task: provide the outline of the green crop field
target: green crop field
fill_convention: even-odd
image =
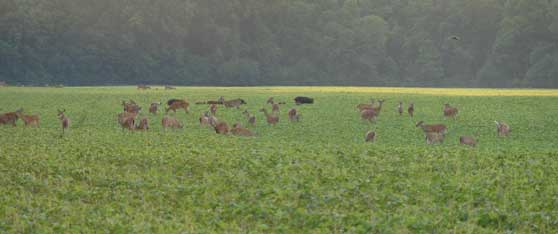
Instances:
[[[143,91],[131,87],[31,88],[0,87],[0,113],[23,108],[26,114],[40,113],[40,128],[26,128],[20,119],[16,128],[0,125],[0,233],[333,233],[558,233],[558,90],[427,89],[395,88],[288,87],[233,88],[179,87],[175,90],[154,89]],[[199,115],[208,109],[207,105],[192,105],[189,115],[179,110],[175,115],[185,126],[181,130],[163,130],[161,125],[162,113],[153,116],[147,112],[150,103],[183,97],[189,101],[216,100],[221,95],[226,99],[241,98],[248,102],[239,110],[219,107],[216,117],[231,124],[237,121],[247,125],[241,111],[247,109],[256,115],[255,137],[218,136],[213,129],[198,125]],[[149,118],[151,129],[146,132],[121,130],[116,115],[122,111],[121,101],[134,99],[143,109],[141,115]],[[449,130],[443,144],[427,145],[422,130],[414,126],[419,119],[429,123],[445,123]],[[373,124],[361,120],[355,105],[367,102],[371,98],[386,100],[377,122]],[[279,125],[269,127],[260,111],[270,95],[282,102]],[[69,132],[62,136],[56,109],[65,109],[72,123]],[[399,101],[415,104],[415,117],[399,116],[396,110]],[[497,137],[494,120],[507,122],[513,130],[508,138]],[[442,112],[444,102],[460,108],[456,119],[444,119]],[[300,123],[289,123],[286,111],[293,106],[303,115]],[[315,97],[315,104],[295,106],[292,98],[301,95]],[[479,142],[475,148],[458,144],[461,135],[474,136]],[[376,130],[377,136],[375,143],[365,143],[364,136],[368,130]]]

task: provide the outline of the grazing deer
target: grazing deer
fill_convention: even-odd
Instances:
[[[232,100],[224,101],[223,104],[228,108],[237,108],[237,109],[243,104],[248,104],[242,99],[236,99]]]
[[[23,115],[22,112],[16,112],[16,113],[20,119],[22,119],[24,122],[25,126],[28,126],[39,127],[40,118],[38,114],[34,115]]]
[[[162,125],[164,129],[169,128],[183,128],[182,122],[181,124],[176,118],[167,116],[164,116],[162,120]]]
[[[214,128],[217,134],[221,134],[225,135],[229,133],[229,128],[227,123],[225,122],[219,122],[214,125]]]
[[[274,98],[273,97],[269,97],[267,100],[267,104],[274,104]]]
[[[215,104],[211,104],[210,109],[211,114],[214,115],[216,114],[217,109],[217,105]]]
[[[20,108],[14,112],[10,112],[6,113],[0,115],[0,125],[11,124],[14,128],[16,125],[16,123],[23,110]]]
[[[279,104],[275,103],[273,104],[272,105],[272,113],[277,114],[279,113],[279,108],[280,108]]]
[[[294,121],[299,122],[300,120],[300,115],[295,108],[293,108],[288,111],[288,116],[290,121]]]
[[[149,112],[152,114],[155,114],[156,115],[158,111],[158,106],[162,103],[158,102],[154,102],[153,104],[152,102],[149,108]]]
[[[402,116],[403,110],[403,103],[401,102],[399,102],[398,109],[399,115]]]
[[[65,116],[65,109],[61,110],[63,111],[59,110],[58,111],[58,117],[61,122],[62,128],[62,134],[69,128],[70,124],[70,120],[69,118]]]
[[[166,108],[166,113],[168,113],[170,109],[171,110],[176,113],[176,110],[179,109],[184,109],[186,113],[189,113],[189,103],[185,100],[172,99],[167,102],[168,106],[168,108]]]
[[[473,137],[467,136],[461,136],[460,139],[460,144],[469,145],[467,146],[475,147],[477,143],[477,142]]]
[[[370,109],[374,107],[374,100],[372,97],[370,100],[370,103],[362,103],[357,105],[357,109],[359,109],[359,111],[362,111],[366,109]]]
[[[447,103],[444,106],[444,111],[443,109],[444,114],[444,117],[450,117],[455,118],[455,117],[458,113],[458,109],[454,107],[452,107],[448,104]]]
[[[149,126],[148,119],[145,117],[141,118],[140,121],[139,125],[137,125],[135,129],[138,130],[149,130]]]
[[[371,130],[367,132],[365,136],[365,142],[374,142],[375,140],[376,135],[375,131]]]
[[[443,143],[444,138],[444,134],[443,134],[436,132],[425,132],[426,143],[429,144],[439,143]]]
[[[132,100],[131,99],[128,103],[124,101],[122,101],[122,105],[125,112],[132,113],[138,113],[141,109],[142,108],[138,105]]]
[[[201,126],[207,125],[211,125],[209,112],[206,111],[203,115],[200,116],[199,121]]]
[[[246,109],[243,113],[247,119],[249,124],[252,126],[255,126],[256,122],[256,118],[255,116],[250,114]]]
[[[235,123],[230,131],[233,135],[240,136],[254,136],[255,134],[250,130],[246,128],[244,128],[239,124],[241,123]]]
[[[444,124],[440,124],[426,125],[423,121],[419,121],[416,125],[416,127],[421,127],[424,132],[427,133],[432,133],[430,132],[438,133],[443,135],[447,133],[447,128]]]
[[[259,110],[262,112],[263,112],[266,117],[267,123],[275,126],[279,121],[279,116],[273,115],[274,114],[269,114],[267,110],[264,108],[263,108]]]
[[[408,114],[411,116],[409,117],[413,117],[414,111],[414,103],[411,103],[408,108]]]
[[[135,128],[135,118],[137,115],[137,113],[123,112],[118,115],[118,123],[121,125],[122,129],[134,130]]]
[[[377,114],[374,109],[363,109],[360,114],[362,119],[371,122],[375,122],[376,120]]]
[[[508,136],[511,130],[510,126],[507,124],[503,122],[501,122],[495,121],[497,128],[497,130],[498,136],[503,137]]]

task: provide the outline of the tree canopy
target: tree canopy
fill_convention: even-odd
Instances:
[[[252,0],[0,0],[0,81],[16,84],[113,85],[120,84],[231,85],[335,85],[475,87],[558,87],[558,1],[552,0]]]

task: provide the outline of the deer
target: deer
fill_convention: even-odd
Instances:
[[[138,113],[141,109],[142,108],[138,105],[132,100],[131,99],[128,103],[124,101],[122,101],[122,105],[125,112],[134,113]]]
[[[268,98],[266,103],[269,104],[274,104],[274,98],[272,97],[270,97]]]
[[[477,142],[473,137],[469,136],[461,136],[459,140],[460,142],[460,144],[467,145],[473,147],[475,147],[477,143]]]
[[[57,116],[61,123],[62,129],[62,135],[68,128],[69,130],[70,124],[70,120],[69,118],[65,116],[65,109],[61,110],[57,110],[58,112]]]
[[[413,117],[414,111],[414,103],[411,103],[408,108],[408,114],[411,116],[409,117]]]
[[[360,112],[360,114],[362,119],[364,120],[368,120],[370,122],[375,122],[376,120],[377,114],[374,109],[365,109]]]
[[[217,134],[221,134],[225,135],[229,133],[229,127],[227,123],[225,122],[219,122],[213,125],[213,126]]]
[[[202,115],[200,116],[199,121],[201,126],[207,125],[211,125],[210,120],[210,116],[208,111],[207,111]]]
[[[10,124],[14,127],[16,127],[16,123],[19,118],[19,117],[23,111],[21,108],[14,112],[10,112],[6,113],[0,115],[0,125]]]
[[[365,134],[365,142],[374,142],[375,140],[376,135],[375,131],[371,130],[369,131]]]
[[[223,104],[228,108],[235,108],[239,109],[242,104],[248,104],[242,99],[234,99],[232,100],[224,101]]]
[[[403,112],[403,104],[400,100],[398,107],[398,111],[400,116],[402,116]]]
[[[272,113],[277,114],[279,113],[279,108],[280,108],[279,104],[275,103],[273,103],[272,106]]]
[[[166,108],[166,113],[167,113],[171,110],[176,113],[176,110],[179,109],[184,109],[186,113],[189,113],[189,103],[185,100],[172,99],[167,102],[168,106],[168,108]]]
[[[140,119],[140,123],[135,127],[135,130],[149,130],[149,126],[148,119],[145,117],[144,117]]]
[[[443,135],[447,133],[447,128],[444,124],[440,124],[426,125],[423,121],[419,121],[416,125],[416,127],[421,127],[424,132],[427,133],[431,132],[438,133]]]
[[[137,85],[137,89],[140,90],[144,90],[151,89],[151,87],[146,85],[140,84],[141,85]]]
[[[279,116],[277,116],[273,114],[269,114],[267,110],[264,108],[260,109],[260,112],[263,112],[266,117],[267,123],[275,126],[279,121]]]
[[[443,143],[444,138],[444,134],[436,132],[425,132],[426,143],[429,144],[439,143]]]
[[[153,104],[152,102],[149,108],[149,112],[152,114],[155,114],[156,115],[158,111],[158,106],[162,103],[158,102],[154,102]]]
[[[183,128],[182,122],[181,124],[176,118],[167,116],[164,116],[162,120],[162,125],[164,129],[169,128]]]
[[[23,115],[22,112],[16,112],[16,113],[20,119],[21,119],[24,121],[24,125],[27,126],[39,127],[40,118],[38,114],[32,115]]]
[[[230,131],[233,135],[240,136],[245,136],[249,137],[250,136],[254,136],[255,134],[250,130],[246,128],[244,128],[239,124],[241,123],[235,123]]]
[[[362,111],[366,109],[370,109],[374,107],[374,100],[372,97],[370,100],[370,103],[362,103],[357,105],[357,109],[359,109],[359,111]]]
[[[504,137],[508,136],[511,131],[511,129],[509,125],[503,122],[495,121],[497,128],[497,132],[498,136],[503,137]]]
[[[210,107],[210,111],[212,115],[215,115],[217,110],[217,105],[215,104],[211,104]]]
[[[379,106],[375,107],[372,107],[376,113],[376,115],[380,115],[379,114],[382,108],[383,104],[386,101],[382,99],[380,100],[378,100]]]
[[[172,86],[168,85],[166,85],[164,86],[165,90],[175,90],[176,88]]]
[[[291,108],[288,112],[288,116],[290,121],[294,121],[299,122],[300,120],[300,115],[295,108]]]
[[[242,113],[244,114],[247,119],[249,124],[252,126],[255,126],[256,124],[256,118],[255,116],[250,114],[247,109]]]
[[[135,128],[135,118],[137,115],[137,113],[123,112],[118,115],[118,123],[121,125],[122,129],[134,130]]]
[[[444,117],[450,117],[455,118],[458,113],[458,109],[454,107],[451,107],[450,104],[446,103],[444,106],[444,111],[443,109]]]

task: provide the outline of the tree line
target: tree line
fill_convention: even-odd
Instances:
[[[0,80],[13,84],[117,85],[124,84],[227,85],[348,85],[393,86],[483,87],[558,87],[558,0],[267,0],[4,0],[0,0]]]

